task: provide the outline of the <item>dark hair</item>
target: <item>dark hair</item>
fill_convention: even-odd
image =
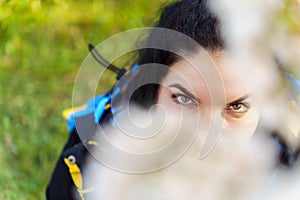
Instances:
[[[181,0],[172,3],[163,8],[158,22],[155,27],[170,29],[181,33],[191,38],[207,51],[213,52],[218,51],[224,48],[224,43],[221,34],[220,27],[220,23],[217,17],[209,7],[206,0]],[[147,48],[139,51],[139,56],[137,62],[140,65],[152,63],[157,63],[169,66],[175,63],[180,59],[179,56],[171,52],[163,50],[151,48]],[[148,84],[141,87],[135,91],[131,99],[134,103],[135,102],[145,107],[153,105],[156,101],[159,84]],[[197,48],[187,42],[179,42],[177,37],[172,42],[172,38],[168,38],[168,41],[165,41],[167,37],[160,37],[158,32],[155,28],[150,34],[146,41],[148,47],[152,43],[172,43],[172,49],[176,52],[183,50],[190,53],[196,52]],[[160,70],[150,69],[145,72],[138,75],[138,79],[152,79],[155,83],[159,83],[166,74],[168,70]]]
[[[170,4],[163,9],[159,20],[155,27],[170,29],[184,34],[194,40],[204,49],[212,53],[224,50],[225,46],[222,36],[220,22],[216,14],[209,8],[207,0],[180,0]],[[149,48],[139,50],[139,55],[137,63],[141,65],[151,63],[157,63],[170,66],[180,60],[180,56],[171,52],[159,49]],[[131,98],[133,102],[137,103],[143,107],[147,108],[156,103],[159,84],[147,84],[137,89]],[[147,46],[152,43],[157,43],[161,44],[166,43],[172,43],[175,48],[173,52],[178,52],[182,50],[189,53],[194,53],[198,50],[196,46],[192,45],[189,42],[175,41],[179,38],[175,38],[172,42],[172,38],[161,37],[161,33],[154,29],[146,40]],[[283,166],[292,166],[297,160],[300,155],[300,150],[293,152],[290,150],[286,142],[280,137],[278,133],[273,133],[272,136],[279,147],[278,154],[278,162]],[[160,83],[161,79],[167,74],[167,70],[158,70],[150,68],[149,70],[144,71],[136,76],[136,79],[145,80],[151,80],[156,83]],[[136,84],[133,80],[130,84]],[[164,41],[167,38],[168,41]]]

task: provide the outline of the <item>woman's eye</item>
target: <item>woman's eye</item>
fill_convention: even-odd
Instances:
[[[241,104],[235,104],[231,106],[233,110],[238,111],[243,110],[244,106]]]
[[[226,107],[225,109],[227,113],[228,114],[233,115],[231,116],[237,117],[241,116],[246,113],[249,109],[249,105],[244,103],[234,103],[236,104],[232,104]]]
[[[173,93],[172,98],[176,103],[183,105],[195,105],[196,103],[193,99],[185,95],[181,94],[174,94]]]

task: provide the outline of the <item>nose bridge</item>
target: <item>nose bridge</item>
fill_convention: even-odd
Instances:
[[[204,125],[210,124],[210,122],[212,117],[213,109],[212,111],[212,106],[210,105],[206,105],[202,106],[200,114],[201,115],[202,123],[204,123]]]
[[[230,128],[230,123],[229,125],[228,120],[227,122],[223,116],[223,124],[222,129],[222,133],[229,133],[230,131],[229,132]]]
[[[213,106],[212,104],[208,104],[210,105],[203,106],[200,113],[202,121],[201,126],[202,127],[205,129],[209,128],[209,126],[215,126],[215,125],[219,126],[221,124],[212,124],[215,123],[222,123],[222,125],[225,129],[228,126],[225,119],[224,112],[224,108],[221,106]]]

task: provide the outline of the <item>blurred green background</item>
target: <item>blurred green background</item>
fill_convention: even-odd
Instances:
[[[65,109],[71,107],[73,82],[81,63],[88,54],[87,43],[97,44],[116,33],[136,27],[151,26],[157,17],[161,7],[167,0],[146,1],[142,0],[101,0],[97,1],[87,0],[82,1],[70,0],[21,0],[0,0],[0,132],[0,199],[45,199],[45,189],[57,159],[67,139],[68,135],[64,120],[60,113]]]

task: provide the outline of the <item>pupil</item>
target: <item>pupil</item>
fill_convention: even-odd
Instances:
[[[239,104],[235,104],[234,106],[233,104],[233,109],[237,110],[241,108],[241,105]]]
[[[189,101],[189,98],[184,96],[181,96],[181,98],[182,102],[186,102],[185,103]]]

